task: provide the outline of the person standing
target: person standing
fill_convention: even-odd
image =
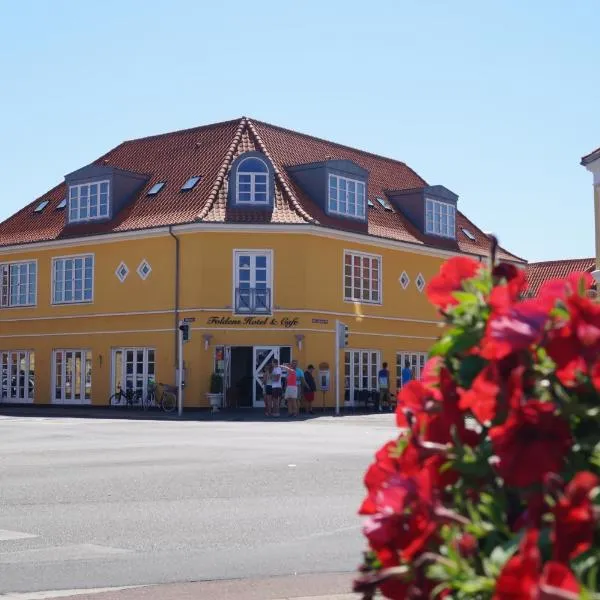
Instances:
[[[410,362],[407,358],[405,361],[404,367],[402,370],[401,376],[402,380],[402,387],[403,387],[414,378],[413,377],[412,371],[410,366]]]
[[[274,408],[273,397],[273,386],[272,388],[273,381],[273,364],[269,362],[266,366],[263,372],[264,392],[265,414],[268,417],[274,414],[273,406]]]
[[[273,417],[280,417],[280,408],[282,393],[282,370],[276,358],[272,362],[272,367],[273,365],[271,376],[272,395]]]
[[[282,365],[282,368],[287,372],[285,398],[287,402],[288,412],[289,416],[294,417],[298,416],[298,393],[296,369],[291,367],[290,365]]]
[[[296,372],[297,386],[297,399],[299,411],[303,404],[304,377],[304,372],[298,365],[298,361],[293,359],[291,366]]]
[[[390,405],[389,399],[390,387],[390,376],[387,362],[383,362],[382,368],[379,372],[378,376],[379,392],[379,411],[381,412],[385,406],[387,410]]]
[[[316,383],[313,375],[314,367],[312,364],[309,364],[306,371],[304,373],[304,396],[306,403],[306,407],[309,414],[314,414],[313,409],[312,410],[316,389]]]

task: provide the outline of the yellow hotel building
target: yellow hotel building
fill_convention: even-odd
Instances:
[[[212,373],[223,374],[228,406],[263,406],[262,367],[273,357],[298,360],[302,367],[327,363],[331,374],[329,391],[317,394],[317,404],[335,405],[335,320],[348,326],[348,347],[340,350],[340,404],[356,405],[365,391],[377,389],[377,372],[384,361],[389,364],[393,384],[407,358],[418,376],[428,348],[439,333],[439,319],[426,300],[423,288],[446,258],[462,253],[486,260],[490,239],[457,209],[458,196],[441,185],[431,186],[404,163],[243,117],[236,120],[124,142],[90,164],[64,177],[64,181],[0,224],[0,366],[2,403],[107,405],[118,385],[145,394],[150,379],[175,385],[177,375],[179,322],[192,318],[190,340],[183,346],[185,407],[205,407]],[[526,262],[502,249],[500,258],[518,263]]]

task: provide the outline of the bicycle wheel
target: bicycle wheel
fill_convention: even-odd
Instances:
[[[161,403],[161,407],[164,412],[169,413],[173,412],[177,406],[177,400],[175,395],[171,392],[165,391],[162,396]]]
[[[114,406],[118,407],[123,405],[123,401],[125,400],[125,396],[121,393],[118,392],[110,396],[109,401],[109,406]]]

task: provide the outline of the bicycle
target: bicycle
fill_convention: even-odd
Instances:
[[[177,388],[168,384],[149,382],[148,385],[148,390],[143,402],[143,409],[148,410],[156,407],[166,413],[171,413],[177,408]],[[163,389],[159,399],[157,395],[159,386]]]
[[[109,401],[109,406],[124,406],[128,408],[140,404],[141,398],[141,394],[138,390],[127,389],[124,393],[119,383],[117,386],[117,392],[110,396]]]

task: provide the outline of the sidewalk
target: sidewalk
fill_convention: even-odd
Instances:
[[[75,600],[360,600],[360,596],[349,592],[352,585],[353,573],[325,573],[263,578],[231,580],[220,580],[156,585],[105,590],[72,590],[15,594],[0,594],[1,600],[37,600],[71,598]]]

